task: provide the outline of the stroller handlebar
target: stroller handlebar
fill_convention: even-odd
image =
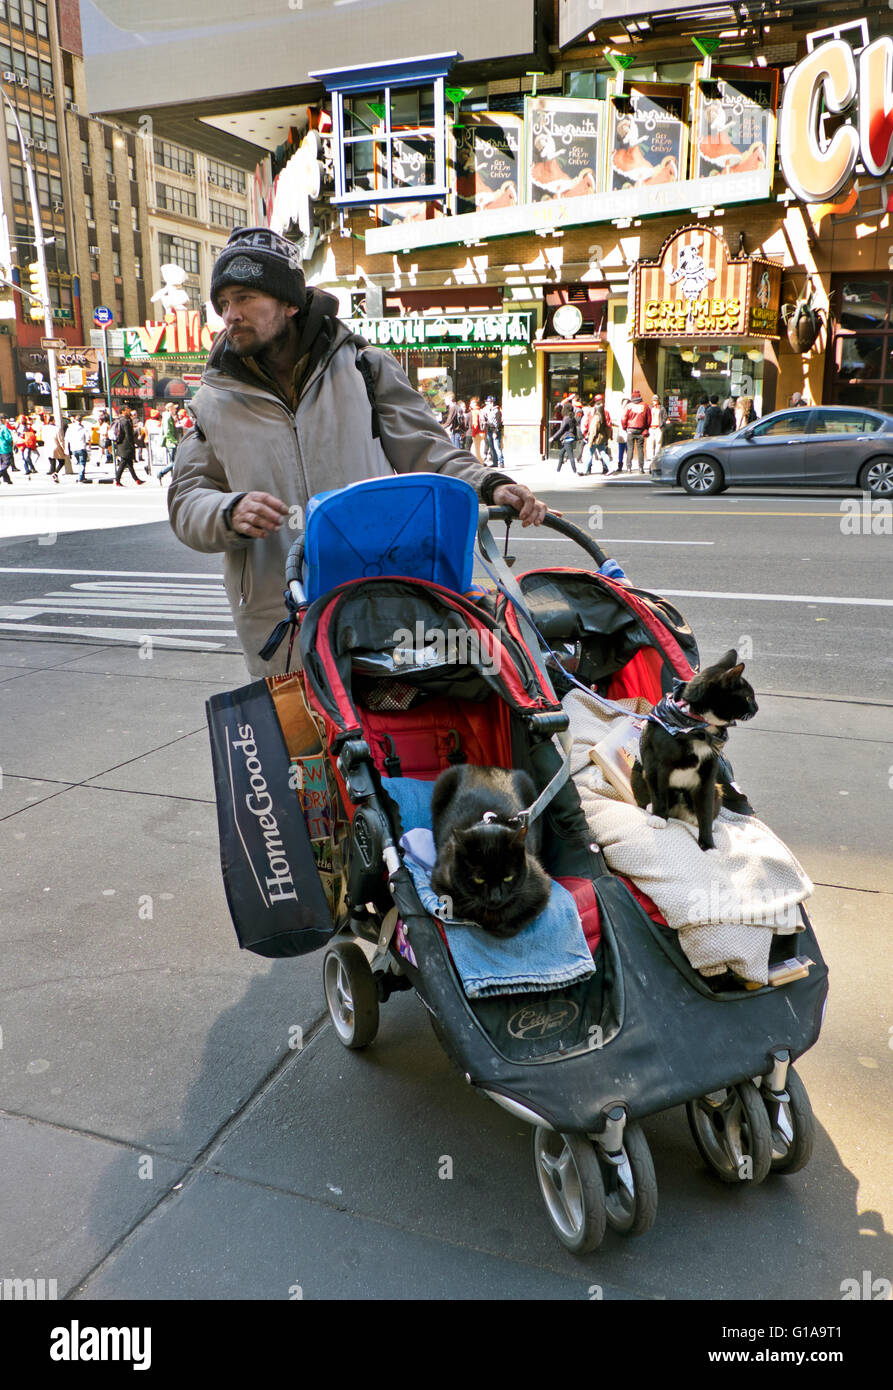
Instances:
[[[572,540],[583,549],[601,566],[609,557],[582,529],[553,513],[547,512],[542,525],[563,535]],[[503,505],[487,508],[487,522],[499,520],[511,521],[517,518],[518,513],[513,507]]]

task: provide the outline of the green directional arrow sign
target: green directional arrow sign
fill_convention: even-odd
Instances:
[[[633,55],[623,55],[616,53],[607,53],[605,56],[610,64],[618,71],[623,71],[633,66],[635,60]]]
[[[714,36],[692,36],[692,42],[704,57],[709,57],[721,47],[721,42],[719,38]]]
[[[445,94],[448,100],[454,104],[459,104],[464,98],[468,96],[471,90],[463,87],[445,87]]]

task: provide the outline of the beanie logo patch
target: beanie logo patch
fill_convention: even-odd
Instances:
[[[260,263],[251,260],[246,256],[237,256],[226,267],[226,278],[249,281],[258,279],[263,276],[264,268]]]

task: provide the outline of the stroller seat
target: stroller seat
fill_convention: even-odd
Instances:
[[[460,479],[435,473],[416,473],[365,480],[344,488],[315,495],[307,503],[304,545],[304,588],[309,602],[348,580],[389,575],[416,578],[462,593],[470,589],[479,506],[475,489]]]

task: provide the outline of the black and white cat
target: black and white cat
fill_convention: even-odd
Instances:
[[[681,819],[697,826],[699,846],[704,850],[714,848],[712,825],[722,803],[734,810],[750,810],[745,797],[724,778],[718,778],[721,757],[729,725],[752,718],[758,710],[753,688],[743,677],[743,663],[739,663],[735,649],[730,649],[721,659],[686,683],[678,681],[673,695],[662,699],[648,716],[641,738],[639,759],[632,765],[631,784],[637,803],[644,808],[650,803],[656,817]]]
[[[451,901],[450,915],[474,922],[495,936],[512,937],[543,911],[550,898],[551,882],[538,860],[541,832],[538,819],[529,824],[517,822],[518,814],[533,803],[537,793],[529,776],[521,771],[461,765],[449,768],[437,778],[431,804],[433,831],[437,858],[430,879],[435,892]]]

